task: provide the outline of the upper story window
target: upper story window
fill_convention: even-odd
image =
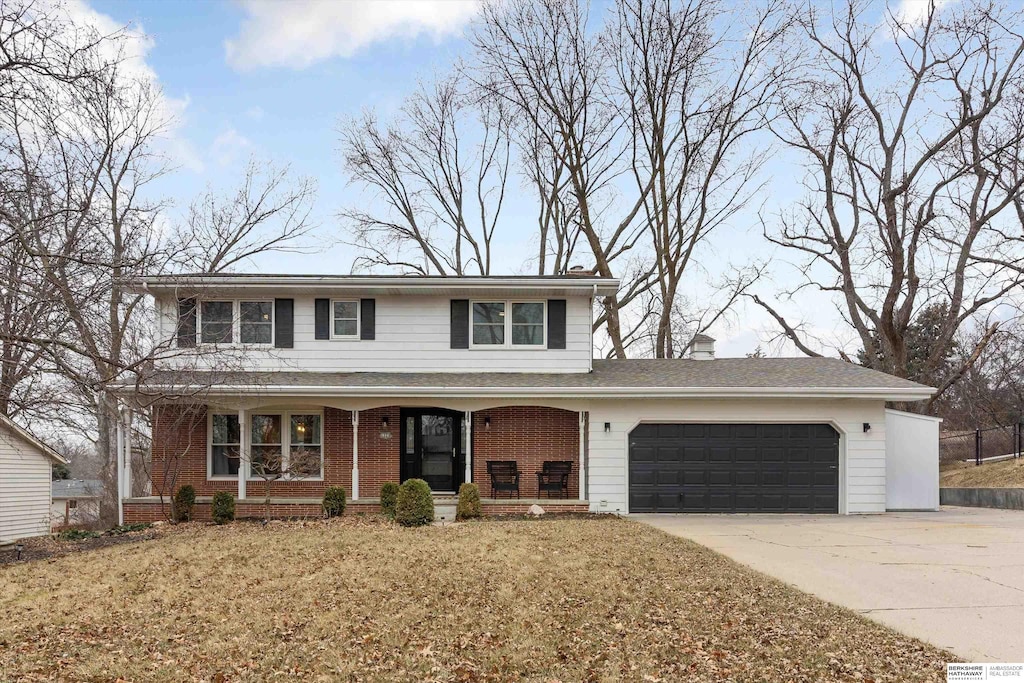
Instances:
[[[219,301],[201,301],[199,308],[199,331],[201,344],[230,344],[238,342],[245,344],[269,345],[273,343],[273,314],[274,306],[272,301],[242,301],[223,300]]]
[[[337,339],[359,339],[359,328],[360,302],[356,300],[334,300],[332,304],[332,316],[333,314],[331,337]]]
[[[472,302],[472,346],[486,346],[543,347],[545,343],[545,306],[545,302],[517,302],[499,301],[495,302]]]

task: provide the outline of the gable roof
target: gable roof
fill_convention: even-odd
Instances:
[[[850,397],[857,396],[899,400],[921,400],[935,392],[931,387],[835,359],[834,358],[728,358],[711,360],[657,359],[593,360],[593,373],[537,373],[429,372],[424,373],[284,371],[268,372],[158,371],[143,386],[167,389],[201,386],[209,394],[267,393],[301,395],[359,395],[368,396],[437,394],[471,396],[476,395],[630,397],[737,397],[741,396]]]
[[[58,462],[66,464],[69,462],[66,459],[55,451],[5,415],[0,415],[0,427],[20,438],[23,441],[36,448],[46,456]]]

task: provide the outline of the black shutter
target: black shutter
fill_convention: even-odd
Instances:
[[[178,319],[176,333],[178,348],[191,348],[196,346],[197,322],[197,303],[195,298],[182,298],[178,300]]]
[[[548,328],[547,333],[547,348],[552,349],[566,349],[566,300],[562,299],[549,299],[547,303]]]
[[[321,340],[330,338],[330,300],[317,298],[315,301],[315,339]]]
[[[360,313],[360,339],[365,340],[371,340],[375,339],[375,299],[361,299],[360,304],[361,308]]]
[[[294,299],[275,299],[274,306],[275,348],[293,348],[294,344]]]
[[[451,300],[450,348],[455,349],[469,349],[469,300]]]

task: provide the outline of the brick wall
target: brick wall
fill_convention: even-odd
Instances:
[[[579,482],[579,425],[577,412],[539,406],[514,406],[475,412],[473,418],[473,479],[478,484],[482,497],[490,497],[490,481],[487,471],[486,460],[517,460],[520,473],[520,495],[524,498],[536,498],[538,494],[536,473],[541,469],[543,461],[550,460],[573,461],[573,467],[569,482],[569,498],[578,498]],[[490,427],[485,427],[485,419],[490,416]]]
[[[399,483],[400,473],[400,427],[400,407],[388,406],[359,412],[359,497],[379,497],[382,483],[389,481]],[[391,438],[382,438],[383,427],[382,420],[386,416],[388,420],[387,431]]]

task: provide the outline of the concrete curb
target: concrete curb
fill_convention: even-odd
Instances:
[[[1018,510],[1024,510],[1024,488],[940,488],[940,505],[979,507]]]

